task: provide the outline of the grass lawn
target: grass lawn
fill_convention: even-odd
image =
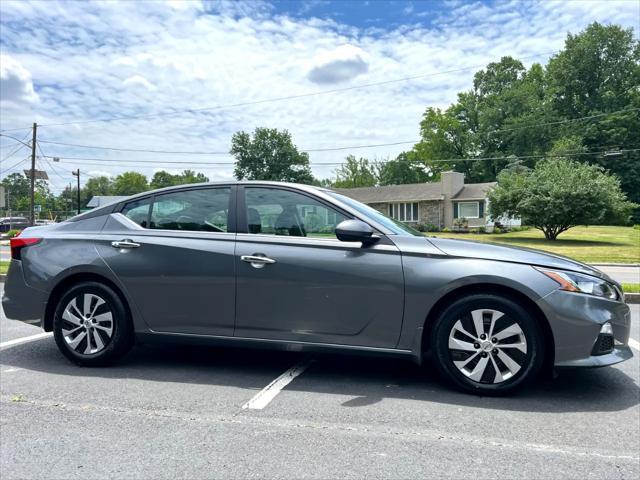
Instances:
[[[627,293],[640,293],[640,283],[622,283],[622,287],[624,292]]]
[[[0,261],[0,274],[6,274],[8,270],[9,264],[11,262],[5,261]]]
[[[546,240],[541,230],[533,229],[523,231],[499,234],[446,233],[438,232],[424,234],[431,236],[479,241],[484,242],[503,243],[509,245],[538,249],[570,257],[583,262],[592,264],[603,263],[640,263],[640,231],[631,227],[607,226],[578,226],[563,233],[554,241]]]

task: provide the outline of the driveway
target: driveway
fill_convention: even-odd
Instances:
[[[119,365],[111,368],[78,368],[60,356],[51,337],[18,343],[40,332],[38,328],[0,319],[0,467],[4,478],[95,478],[112,477],[151,478],[273,477],[278,478],[412,478],[421,477],[468,478],[502,477],[507,478],[637,478],[640,474],[640,369],[638,349],[633,360],[610,368],[561,372],[556,379],[544,379],[511,398],[482,398],[452,391],[427,370],[399,360],[354,356],[303,356],[293,352],[145,345],[136,347]],[[632,338],[640,340],[640,306],[633,305]]]

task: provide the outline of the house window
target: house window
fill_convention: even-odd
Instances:
[[[479,218],[480,216],[479,202],[475,201],[476,202],[458,202],[458,218]]]
[[[418,203],[394,203],[389,205],[389,216],[397,220],[404,222],[418,222],[419,218],[419,212]]]

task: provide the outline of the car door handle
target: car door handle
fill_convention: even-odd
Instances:
[[[140,244],[132,241],[133,240],[127,239],[123,239],[125,240],[117,241],[113,241],[111,244],[112,247],[120,249],[128,249],[137,248],[141,246]]]
[[[257,268],[262,268],[268,264],[272,264],[276,263],[276,260],[270,258],[262,255],[244,255],[239,258],[245,262],[250,263],[252,267]]]

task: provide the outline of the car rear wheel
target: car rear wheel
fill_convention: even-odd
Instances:
[[[118,295],[106,285],[95,282],[82,282],[73,286],[60,298],[55,311],[53,326],[55,340],[60,351],[68,358],[78,364],[89,366],[99,366],[113,363],[129,351],[133,344],[133,331],[127,311]]]
[[[497,395],[509,392],[535,377],[541,368],[544,352],[544,344],[540,328],[534,316],[518,303],[505,297],[488,294],[476,294],[458,299],[442,312],[436,322],[431,340],[436,365],[441,374],[461,389],[483,395]]]

